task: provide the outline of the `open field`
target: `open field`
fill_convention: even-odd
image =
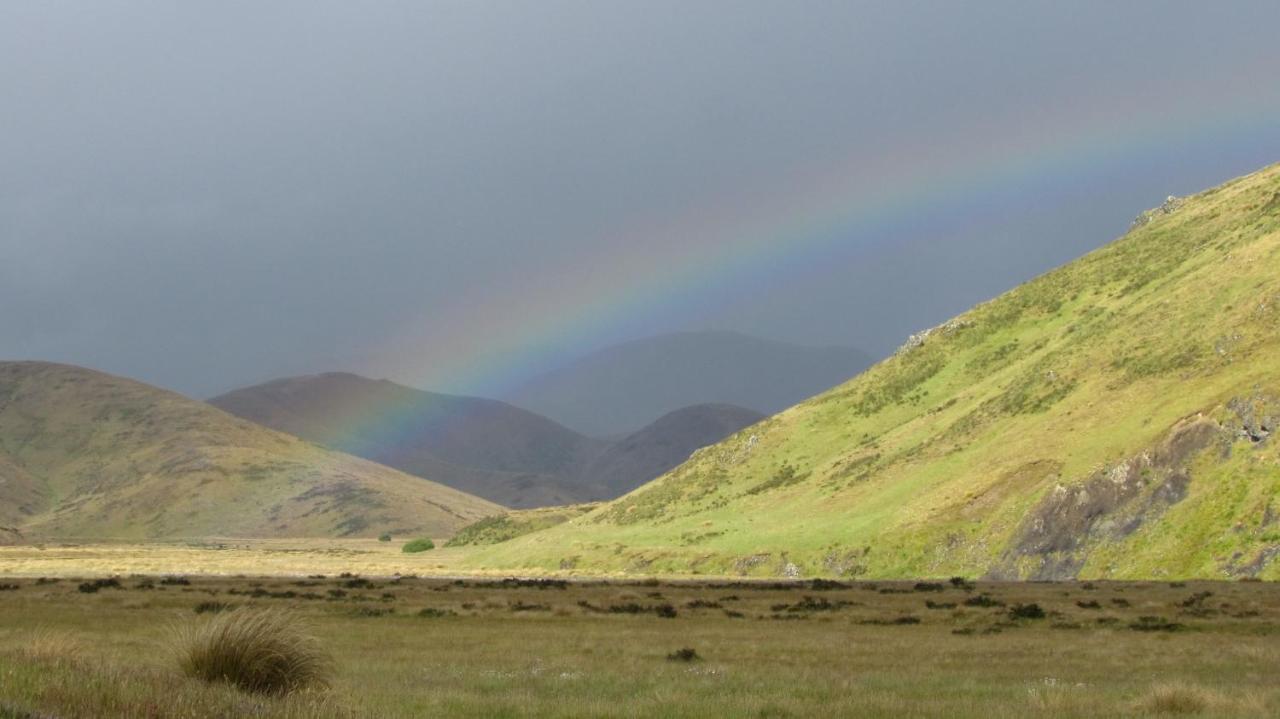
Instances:
[[[1279,714],[1280,588],[1269,582],[1097,583],[878,582],[590,581],[330,576],[307,577],[121,576],[115,579],[8,577],[0,585],[0,717],[203,716],[318,717],[517,716],[921,716],[974,717],[1170,715],[1257,717]],[[171,652],[174,626],[206,619],[224,606],[289,608],[308,622],[337,662],[332,689],[280,699],[255,696],[179,676]],[[685,647],[697,652],[692,662],[667,657]],[[279,570],[270,554],[257,549],[264,564]]]

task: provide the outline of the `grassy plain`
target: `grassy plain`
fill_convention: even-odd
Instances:
[[[375,546],[344,550],[338,545],[299,555],[315,576],[119,576],[115,586],[88,557],[89,547],[44,550],[82,553],[57,565],[86,576],[2,578],[0,596],[0,717],[176,717],[243,716],[277,717],[564,716],[782,717],[793,716],[1099,717],[1174,715],[1248,717],[1280,715],[1280,690],[1273,681],[1280,664],[1280,590],[1270,582],[1133,583],[767,582],[724,579],[656,581],[340,576],[335,571],[393,562],[393,552]],[[170,640],[175,626],[205,619],[221,605],[287,608],[309,621],[338,666],[331,690],[281,698],[261,697],[183,677],[177,671]],[[244,552],[264,559],[258,571],[291,572],[290,553],[259,546],[240,550],[162,548],[133,566]],[[667,658],[685,647],[697,653],[692,662]],[[0,570],[14,572],[13,548],[0,561]],[[426,570],[428,559],[405,558]]]

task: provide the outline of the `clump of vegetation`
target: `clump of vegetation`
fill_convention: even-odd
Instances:
[[[392,538],[390,533],[383,533],[378,537],[378,541],[383,542],[391,542]]]
[[[240,610],[218,613],[209,620],[179,628],[174,639],[179,668],[186,675],[212,683],[226,683],[248,692],[267,694],[284,694],[306,689],[327,687],[332,673],[332,661],[316,639],[309,634],[296,616],[276,610]]]
[[[425,618],[441,618],[457,616],[456,612],[451,610],[429,607],[421,609],[418,613],[417,616]]]
[[[1161,684],[1153,687],[1138,703],[1139,708],[1154,714],[1198,714],[1204,712],[1210,704],[1209,697],[1204,690],[1180,684]]]
[[[418,553],[434,549],[435,545],[431,539],[427,538],[419,538],[410,541],[403,545],[402,552],[407,553]]]
[[[169,586],[188,586],[192,583],[184,577],[180,576],[169,576],[162,578],[159,582],[159,584]]]
[[[217,601],[205,601],[198,604],[194,607],[194,612],[198,614],[211,613],[217,613],[231,610],[233,605]]]
[[[999,600],[993,598],[986,594],[981,594],[968,598],[963,603],[965,606],[990,608],[988,607],[1002,607],[1006,604]]]
[[[1083,609],[1100,610],[1102,607],[1100,603],[1095,600],[1081,600],[1076,602],[1077,606]]]
[[[1158,616],[1145,615],[1140,617],[1135,621],[1130,623],[1129,628],[1136,631],[1152,632],[1159,631],[1166,631],[1168,632],[1177,631],[1183,628],[1182,624],[1170,621],[1162,617]]]
[[[775,472],[771,478],[746,491],[749,496],[762,493],[775,489],[799,483],[809,476],[808,472],[802,473],[793,465],[784,462]]]
[[[1044,619],[1046,614],[1042,607],[1035,603],[1028,603],[1024,604],[1018,603],[1009,608],[1009,617],[1012,619]]]
[[[667,655],[667,661],[689,662],[700,661],[701,659],[695,649],[686,647],[677,650]]]
[[[117,578],[105,578],[82,583],[78,587],[78,591],[82,593],[95,593],[104,588],[122,589],[122,585]]]
[[[81,661],[85,654],[85,643],[76,635],[66,632],[45,628],[35,631],[24,639],[20,656],[28,660],[61,663],[73,663]]]

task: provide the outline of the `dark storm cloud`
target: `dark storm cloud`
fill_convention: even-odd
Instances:
[[[625,231],[732,198],[781,193],[836,158],[920,155],[920,147],[957,148],[1006,132],[1035,132],[1063,113],[1082,118],[1159,102],[1161,125],[1214,112],[1243,115],[1280,109],[1275,3],[759,3],[749,2],[329,3],[32,2],[0,6],[0,358],[42,358],[96,366],[200,395],[280,374],[361,366],[369,350],[412,327],[429,338],[434,323],[467,316],[451,300],[478,287],[573,281],[575,257],[608,255],[611,242],[636,241]],[[1280,128],[1181,146],[1036,194],[989,198],[992,206],[921,228],[907,221],[892,239],[851,237],[843,262],[792,273],[761,272],[740,287],[636,317],[595,339],[602,343],[636,333],[713,326],[806,343],[853,344],[884,352],[905,334],[1112,238],[1141,207],[1280,159]]]

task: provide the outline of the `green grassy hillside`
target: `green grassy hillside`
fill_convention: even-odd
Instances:
[[[289,536],[374,536],[382,532],[444,536],[501,508],[487,501],[361,459],[323,449],[305,441],[246,422],[204,404],[144,384],[80,368],[37,362],[0,362],[0,525],[16,529],[28,538],[109,538],[128,539],[215,536],[266,537]]]
[[[1280,417],[1280,166],[1276,166],[1143,214],[1120,240],[909,340],[898,353],[854,379],[697,453],[678,469],[616,501],[562,525],[477,550],[466,560],[473,565],[646,573],[684,572],[756,575],[1084,577],[1280,576],[1280,453],[1272,434]]]

